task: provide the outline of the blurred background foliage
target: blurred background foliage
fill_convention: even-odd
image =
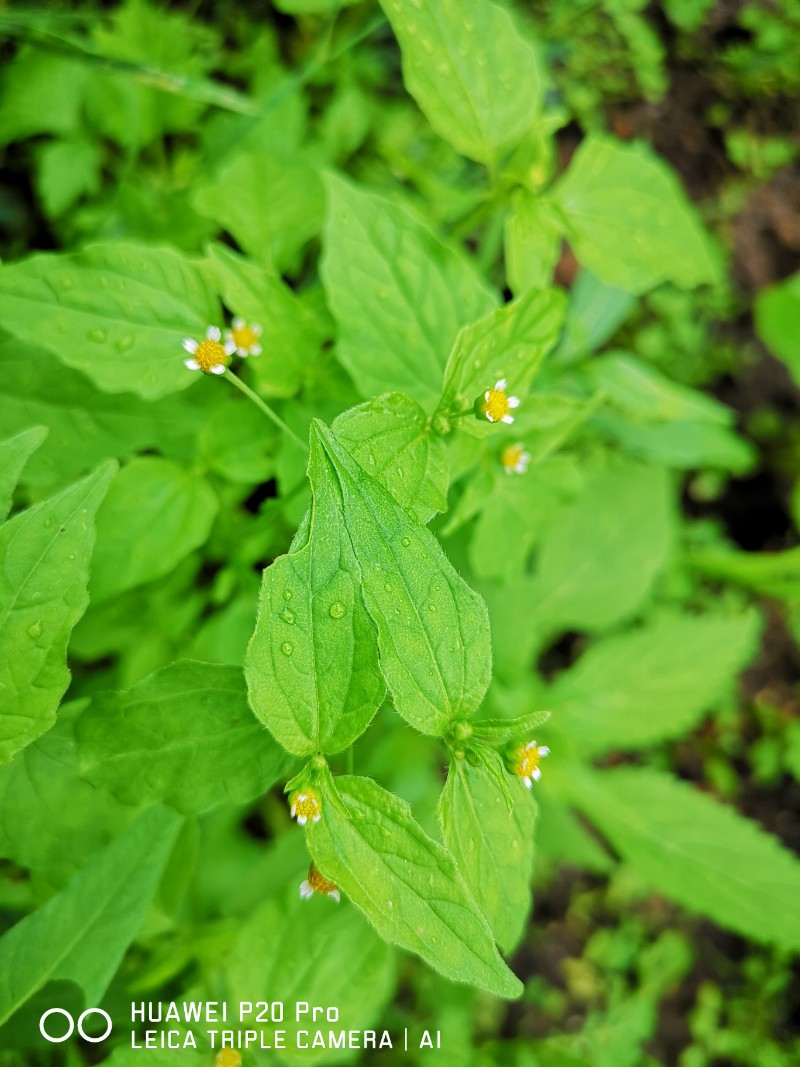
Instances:
[[[473,576],[493,609],[498,681],[490,698],[508,710],[523,676],[555,710],[551,737],[564,747],[590,728],[586,696],[566,669],[594,649],[596,672],[630,634],[620,623],[644,618],[654,649],[629,648],[621,662],[643,662],[642,686],[619,705],[624,725],[669,672],[670,608],[713,608],[720,618],[706,654],[732,659],[707,697],[682,702],[680,727],[634,747],[607,738],[595,755],[600,766],[663,770],[734,806],[796,852],[800,847],[800,662],[800,556],[798,255],[800,251],[800,3],[708,0],[517,1],[516,12],[545,60],[555,151],[538,155],[543,177],[562,172],[586,131],[609,131],[622,142],[644,137],[675,171],[723,251],[728,268],[716,284],[689,292],[665,283],[635,299],[580,272],[570,246],[561,245],[554,278],[571,293],[572,322],[554,364],[585,376],[609,398],[536,490],[566,506],[580,494],[573,467],[592,472],[609,449],[663,470],[667,511],[653,528],[653,484],[596,485],[597,500],[580,496],[588,520],[619,487],[621,526],[609,550],[612,596],[604,617],[573,603],[531,614],[526,560],[542,539],[530,501],[507,500],[509,482],[484,483],[478,506],[457,488],[439,530],[454,561]],[[332,353],[333,326],[317,271],[325,201],[319,172],[333,166],[393,198],[400,192],[437,231],[465,244],[491,280],[505,288],[501,227],[485,209],[484,173],[436,135],[403,88],[397,43],[377,5],[326,0],[211,0],[158,5],[149,0],[0,8],[0,146],[0,247],[7,262],[34,251],[73,250],[100,239],[165,244],[194,255],[218,238],[289,283],[265,301],[287,350],[281,364],[253,364],[253,383],[300,432],[312,414],[329,420],[362,398]],[[99,690],[128,688],[179,656],[238,665],[252,629],[260,568],[285,549],[308,499],[301,463],[260,418],[203,388],[152,402],[103,391],[35,345],[23,353],[5,336],[1,341],[0,437],[41,422],[51,433],[26,468],[16,505],[38,501],[108,455],[130,460],[119,496],[173,494],[175,529],[190,525],[196,539],[170,554],[171,539],[142,511],[143,567],[121,571],[101,512],[91,608],[75,630],[70,652],[73,680],[63,724],[28,751],[29,783],[2,772],[3,834],[10,860],[0,865],[0,901],[7,923],[48,898],[132,817],[117,800],[73,776],[66,731],[80,704]],[[586,820],[593,803],[562,782],[552,759],[552,795],[542,783],[533,920],[511,964],[527,985],[523,1001],[509,1005],[447,982],[361,932],[373,980],[367,989],[348,974],[350,995],[384,1026],[441,1029],[448,1043],[446,1063],[484,1067],[791,1066],[800,1061],[798,969],[791,953],[723,928],[660,896],[632,862],[619,862]],[[109,1003],[212,987],[223,957],[235,960],[226,980],[248,993],[247,946],[257,942],[289,998],[311,960],[324,998],[324,958],[360,919],[305,912],[293,898],[307,858],[299,835],[289,835],[283,801],[273,792],[245,810],[229,805],[186,823],[154,913],[109,995]],[[441,760],[428,742],[387,717],[358,747],[358,764],[418,807],[432,812],[441,784]],[[496,557],[497,527],[511,521],[521,513],[520,558]],[[0,1057],[2,1067],[51,1062],[42,1050],[15,1051],[22,1027]],[[265,940],[276,907],[283,909],[287,940],[276,948]],[[36,820],[63,811],[58,833],[39,836]],[[426,1063],[433,1054],[396,1053],[390,1063]],[[642,386],[625,355],[633,352],[650,376]],[[761,622],[733,631],[725,623],[748,618],[754,604]],[[606,355],[587,370],[581,356],[600,349]],[[192,477],[198,470],[214,484],[211,496]],[[590,526],[575,553],[592,553]],[[74,1048],[67,1063],[95,1062]],[[108,1063],[134,1063],[121,1050]]]

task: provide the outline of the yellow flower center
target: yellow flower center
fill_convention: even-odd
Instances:
[[[503,452],[501,456],[501,461],[505,469],[509,471],[515,470],[523,455],[523,447],[519,444],[514,444],[507,447]]]
[[[230,363],[222,343],[209,339],[204,339],[198,345],[193,357],[197,362],[202,370],[207,373],[211,371],[211,368],[220,364],[226,366]]]
[[[238,348],[245,349],[249,349],[258,343],[258,336],[254,329],[250,326],[246,324],[237,328],[233,328],[231,332],[233,340]]]
[[[227,1048],[219,1051],[215,1059],[215,1067],[241,1067],[242,1059],[241,1054],[236,1050]]]
[[[337,889],[336,884],[326,879],[319,871],[313,863],[309,867],[307,878],[309,884],[314,891],[321,894],[328,894]]]
[[[515,752],[515,759],[512,765],[513,773],[520,777],[530,777],[539,766],[541,758],[538,746],[534,746],[529,748],[522,747]]]
[[[490,389],[483,403],[482,408],[484,414],[490,421],[497,422],[502,420],[509,412],[509,408],[508,397],[504,391],[496,389]]]
[[[296,815],[306,817],[309,821],[322,812],[322,805],[318,796],[312,790],[304,790],[304,791],[294,794],[291,799]]]

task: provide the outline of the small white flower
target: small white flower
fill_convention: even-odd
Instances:
[[[259,356],[262,352],[262,347],[258,340],[263,329],[256,323],[248,323],[239,316],[233,318],[231,330],[226,331],[226,342],[233,345],[233,350],[242,358]]]
[[[221,343],[221,332],[218,326],[208,326],[204,340],[198,342],[191,338],[184,338],[181,345],[191,358],[184,359],[184,365],[192,371],[201,370],[205,373],[217,375],[225,373],[231,356],[237,348],[231,342]]]
[[[546,746],[538,746],[534,739],[523,746],[519,746],[509,755],[508,766],[510,771],[522,779],[523,783],[528,789],[532,788],[533,781],[539,782],[542,775],[540,764],[541,759],[546,758],[550,753],[550,748]]]
[[[501,462],[507,474],[524,474],[526,471],[531,458],[530,453],[524,451],[522,444],[517,443],[507,447],[501,454]]]
[[[312,861],[308,871],[308,877],[300,884],[299,891],[300,898],[307,899],[316,893],[330,897],[339,904],[341,897],[340,891],[337,886],[323,876]]]
[[[320,799],[313,790],[308,789],[304,791],[296,791],[290,795],[290,813],[292,818],[296,818],[297,823],[304,827],[310,818],[312,822],[318,822],[321,817],[322,805]]]
[[[485,391],[479,406],[480,414],[487,420],[492,423],[501,421],[508,424],[513,423],[515,419],[509,412],[519,406],[520,398],[506,395],[507,380],[503,378],[498,380],[493,388]]]

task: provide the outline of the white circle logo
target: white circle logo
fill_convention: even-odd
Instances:
[[[41,1034],[49,1043],[61,1043],[65,1041],[72,1035],[76,1024],[70,1013],[61,1008],[50,1008],[40,1017],[39,1028]],[[98,1008],[89,1008],[82,1012],[77,1023],[78,1034],[86,1041],[92,1043],[99,1043],[103,1041],[110,1035],[112,1028],[112,1021],[107,1012]],[[106,1020],[107,1028],[101,1036],[93,1037],[85,1032],[83,1025],[85,1018],[95,1014],[101,1015]],[[54,1014],[61,1015],[68,1021],[69,1027],[66,1033],[60,1036],[53,1036],[45,1029],[45,1021]]]

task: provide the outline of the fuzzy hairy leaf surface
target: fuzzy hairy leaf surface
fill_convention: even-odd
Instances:
[[[385,697],[385,684],[379,669],[375,626],[361,599],[360,567],[342,517],[341,489],[330,459],[318,435],[312,431],[308,472],[314,498],[308,525],[302,524],[291,550],[264,570],[256,626],[244,662],[251,706],[257,716],[286,750],[299,756],[321,751],[331,753],[347,748],[367,726]]]
[[[471,590],[448,561],[434,535],[411,518],[384,487],[365,472],[339,442],[333,432],[316,419],[313,432],[327,456],[341,492],[342,520],[358,563],[360,593],[377,630],[381,668],[397,711],[416,729],[439,737],[453,720],[471,715],[478,707],[490,682],[491,654],[487,608],[478,594]]]
[[[88,605],[87,582],[95,538],[95,516],[116,470],[116,464],[110,461],[73,486],[15,516],[0,528],[0,752],[0,764],[52,726],[60,700],[69,684],[70,674],[66,664],[66,651],[70,633]]]
[[[522,935],[531,905],[531,886],[534,856],[534,832],[537,815],[536,801],[520,781],[509,778],[507,784],[513,803],[510,811],[494,776],[482,765],[473,767],[461,759],[452,762],[437,811],[445,845],[453,857],[480,908],[488,919],[500,948],[507,952],[515,948]],[[499,774],[505,773],[497,756]]]
[[[313,859],[326,878],[332,879],[365,915],[384,939],[419,955],[436,970],[452,980],[470,983],[504,998],[516,998],[523,988],[499,956],[487,923],[448,853],[425,834],[413,817],[410,806],[369,779],[347,776],[334,779],[327,773],[321,779],[323,815],[319,822],[307,824],[307,839]]]

